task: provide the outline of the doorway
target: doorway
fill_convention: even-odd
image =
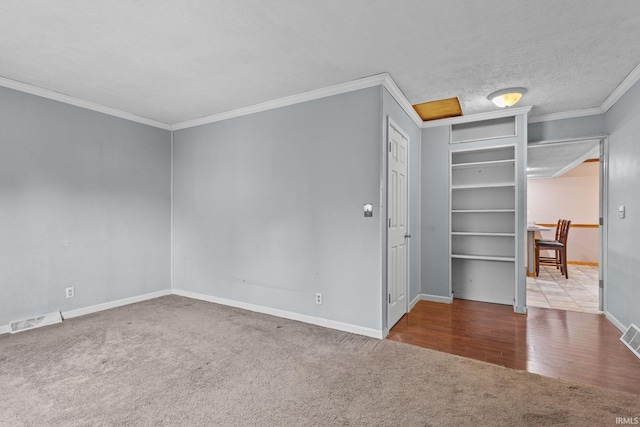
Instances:
[[[527,274],[527,306],[593,313],[601,313],[604,309],[605,244],[606,168],[606,137],[591,138],[533,143],[528,146],[527,224],[549,229],[535,232],[535,238],[553,240],[558,219],[572,220],[567,242],[568,277],[554,266],[541,266],[539,275]]]
[[[408,310],[409,256],[409,184],[409,137],[389,116],[387,130],[387,219],[388,223],[387,235],[387,323],[390,330]]]

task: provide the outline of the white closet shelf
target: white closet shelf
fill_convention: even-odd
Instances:
[[[473,255],[455,254],[451,254],[451,258],[461,259],[480,260],[492,261],[511,262],[515,262],[515,257],[494,256],[486,255]]]
[[[515,209],[454,209],[456,210],[451,210],[452,213],[515,213]]]
[[[452,231],[451,233],[452,235],[461,236],[480,236],[501,237],[515,237],[515,233],[497,232],[460,232]]]
[[[472,168],[482,166],[490,166],[488,167],[507,165],[515,165],[515,159],[508,159],[504,160],[483,161],[479,162],[459,163],[451,165],[452,169],[459,169]]]
[[[452,185],[451,188],[452,190],[465,189],[469,189],[492,188],[496,188],[515,187],[515,182],[510,182],[506,183],[501,183],[483,184],[479,184],[457,185]]]

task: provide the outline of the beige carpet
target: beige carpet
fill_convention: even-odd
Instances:
[[[616,417],[640,417],[640,396],[542,377],[391,341],[378,340],[175,296],[170,296],[65,321],[60,324],[12,335],[0,335],[0,426],[167,426],[254,425],[274,426],[333,425],[432,426],[453,425],[493,426],[508,425],[616,425]]]

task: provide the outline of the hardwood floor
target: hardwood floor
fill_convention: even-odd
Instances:
[[[511,306],[455,299],[453,304],[446,304],[421,301],[392,328],[387,338],[398,341],[542,375],[634,393],[640,395],[640,360],[629,351],[619,340],[621,334],[603,315],[530,307],[528,315],[516,314]]]

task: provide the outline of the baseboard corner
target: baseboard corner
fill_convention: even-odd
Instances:
[[[605,313],[605,317],[622,333],[626,332],[628,328],[623,325],[617,318],[610,313],[610,312],[606,311]]]
[[[85,315],[109,309],[140,302],[172,294],[172,289],[163,290],[117,300],[98,304],[91,306],[61,312],[63,319],[68,319]]]
[[[435,295],[427,294],[420,294],[420,299],[422,300],[441,303],[452,304],[453,300],[452,296],[447,297]]]
[[[421,294],[418,294],[414,299],[410,301],[408,309],[408,312],[412,310],[415,306],[422,298],[421,299]]]
[[[328,328],[370,337],[372,338],[383,339],[386,337],[384,330],[379,330],[313,316],[288,311],[224,298],[173,288],[172,294],[180,296],[204,301],[260,313]]]

